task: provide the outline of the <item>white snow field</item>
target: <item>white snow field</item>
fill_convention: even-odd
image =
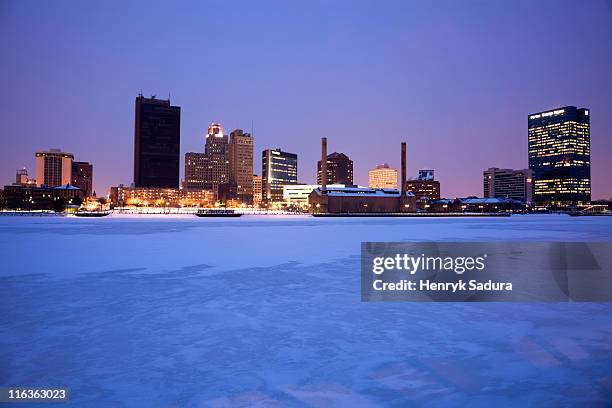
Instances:
[[[537,406],[608,406],[612,400],[612,303],[361,303],[359,253],[361,241],[612,241],[612,217],[572,217],[560,215],[532,215],[503,218],[449,218],[445,219],[363,218],[318,219],[305,216],[246,216],[236,219],[203,219],[191,216],[111,216],[99,219],[47,217],[0,217],[0,386],[57,386],[70,388],[70,403],[55,406],[88,407],[208,407],[238,406],[283,407],[467,406],[474,407]]]

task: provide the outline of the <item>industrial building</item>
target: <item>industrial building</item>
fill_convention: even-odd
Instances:
[[[314,215],[323,215],[328,214],[345,215],[358,213],[365,214],[385,214],[416,212],[416,203],[414,194],[406,191],[406,143],[401,143],[401,173],[402,177],[401,190],[393,189],[383,189],[356,187],[327,187],[325,178],[322,179],[321,187],[313,190],[309,196],[310,211]],[[322,173],[327,175],[327,138],[322,138]]]

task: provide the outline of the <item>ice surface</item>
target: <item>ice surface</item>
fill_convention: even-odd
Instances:
[[[517,406],[608,406],[612,395],[612,304],[502,304],[360,303],[359,249],[361,241],[513,240],[612,241],[612,218],[544,215],[503,218],[400,219],[396,218],[332,218],[243,216],[237,219],[202,219],[194,217],[111,216],[99,219],[40,217],[0,217],[0,244],[2,260],[0,278],[0,385],[65,386],[71,389],[71,406],[79,407],[334,406]]]

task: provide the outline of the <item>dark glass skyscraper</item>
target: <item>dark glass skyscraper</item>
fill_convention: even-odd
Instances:
[[[72,161],[72,178],[71,183],[72,185],[80,188],[83,193],[85,197],[90,197],[93,193],[93,187],[92,183],[93,179],[93,165],[87,162],[82,162]]]
[[[170,100],[159,100],[154,97],[148,99],[140,95],[136,98],[135,107],[135,135],[134,158],[134,183],[136,187],[179,188],[180,125],[180,107],[170,105]]]
[[[529,115],[528,120],[528,134],[529,168],[533,170],[534,184],[533,198],[536,205],[559,206],[568,206],[584,204],[589,202],[591,198],[590,159],[590,119],[589,110],[585,108],[578,109],[573,106],[565,107]]]
[[[284,152],[279,149],[269,149],[262,152],[262,190],[263,200],[267,203],[283,200],[283,185],[297,184],[297,155],[292,153]]]

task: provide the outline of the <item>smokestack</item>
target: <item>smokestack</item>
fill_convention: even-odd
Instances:
[[[406,192],[406,143],[402,141],[401,146],[401,190],[402,196],[404,196]]]
[[[322,149],[321,154],[321,191],[326,191],[327,165],[327,139],[326,137],[322,137],[321,141],[322,145],[321,144]]]

